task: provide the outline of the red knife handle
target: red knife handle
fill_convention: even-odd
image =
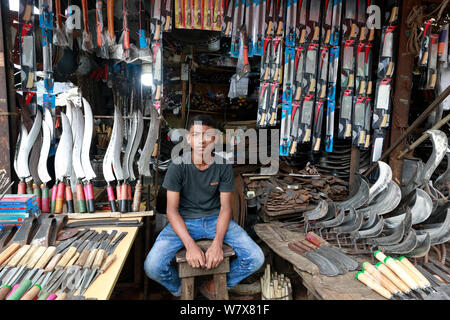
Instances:
[[[34,195],[33,194],[33,185],[31,181],[27,183],[26,184],[26,194]]]
[[[42,186],[41,184],[42,202],[42,212],[45,213],[49,213],[50,211],[50,206],[49,191],[48,187],[44,184]]]
[[[42,206],[41,193],[41,189],[36,185],[38,184],[33,183],[33,194],[36,195],[39,210],[42,210]]]
[[[86,201],[88,206],[88,212],[90,213],[94,213],[95,211],[95,200],[93,187],[92,183],[88,182],[86,185],[86,189],[87,193],[85,193],[86,197]]]
[[[111,208],[111,212],[117,212],[117,209],[115,201],[114,192],[113,187],[110,185],[108,185],[107,188],[108,201],[109,201]]]
[[[70,182],[68,182],[67,186],[66,184],[65,195],[66,195],[67,211],[69,213],[74,213],[74,207],[73,196],[70,184]]]
[[[84,186],[80,183],[76,185],[76,189],[78,208],[78,212],[83,213],[87,212],[86,205],[85,197],[83,187]]]
[[[26,194],[26,183],[22,180],[21,180],[18,185],[17,195],[18,194]]]
[[[64,182],[62,181],[58,184],[56,194],[55,209],[55,213],[60,214],[58,213],[62,213],[63,209],[64,200],[65,186]]]
[[[127,201],[128,189],[127,184],[125,181],[120,187],[120,194],[121,198],[119,198],[119,208],[121,213],[123,213],[127,212]]]
[[[51,213],[54,213],[55,211],[56,198],[57,190],[57,182],[58,182],[57,180],[55,184],[52,188],[51,201]]]

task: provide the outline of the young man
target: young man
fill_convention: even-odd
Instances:
[[[237,258],[230,263],[230,271],[227,275],[227,287],[230,288],[259,269],[264,262],[264,254],[260,248],[237,223],[231,220],[231,192],[234,188],[234,179],[231,164],[225,164],[225,161],[219,162],[217,157],[212,158],[210,150],[215,140],[215,135],[210,133],[215,127],[215,121],[209,116],[201,115],[193,118],[189,125],[186,139],[191,148],[191,152],[183,154],[181,164],[172,163],[169,167],[162,186],[167,189],[167,217],[170,223],[161,231],[145,261],[144,267],[146,275],[164,286],[175,296],[181,296],[181,282],[177,270],[170,264],[177,252],[184,247],[186,248],[186,258],[189,265],[195,268],[215,268],[222,262],[223,258],[222,244],[225,243],[233,248]],[[200,292],[209,299],[214,299],[214,283],[211,279],[200,287]],[[194,241],[204,238],[214,240],[205,254]]]

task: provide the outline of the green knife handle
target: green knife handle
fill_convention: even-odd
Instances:
[[[49,292],[44,292],[40,294],[38,300],[47,300],[47,298],[52,294]]]
[[[51,200],[51,213],[54,213],[55,211],[56,198],[57,190],[57,182],[59,181],[56,181],[54,186],[52,187]]]
[[[39,210],[42,210],[42,205],[41,194],[41,190],[37,184],[33,183],[33,194],[36,195]]]
[[[76,189],[78,206],[78,212],[83,213],[87,212],[86,205],[86,203],[84,193],[83,186],[81,183],[76,185]]]
[[[108,184],[107,189],[108,200],[110,204],[111,208],[111,212],[117,212],[117,209],[115,201],[114,192],[112,186]]]
[[[63,209],[64,200],[65,186],[64,182],[62,180],[58,185],[57,189],[55,207],[55,213],[60,214],[58,213],[62,213]]]
[[[22,180],[21,180],[18,185],[17,195],[18,194],[26,194],[26,185],[24,181]]]
[[[31,280],[27,279],[26,279],[22,281],[20,285],[6,300],[19,300],[30,287],[32,284]]]
[[[140,206],[142,190],[142,185],[141,180],[138,180],[135,187],[135,191],[133,199],[132,207],[132,211],[134,212],[138,212],[140,210]]]
[[[42,198],[42,212],[45,213],[49,213],[50,211],[49,191],[48,187],[44,184],[41,186]]]
[[[66,186],[65,193],[66,197],[67,211],[69,213],[74,213],[74,206],[72,190],[69,182]]]

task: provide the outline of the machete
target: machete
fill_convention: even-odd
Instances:
[[[105,180],[107,183],[107,191],[108,199],[111,208],[111,212],[117,212],[117,209],[115,201],[114,191],[110,183],[115,180],[115,178],[112,169],[113,154],[112,152],[113,144],[114,146],[117,134],[117,125],[114,125],[113,128],[110,141],[104,156],[102,168],[103,168],[103,173]],[[115,107],[114,118],[114,123],[116,123],[116,117],[117,119],[116,111]]]
[[[95,212],[94,194],[93,187],[91,182],[96,176],[91,164],[89,156],[92,139],[93,129],[93,116],[91,106],[85,98],[81,97],[81,101],[84,111],[84,128],[83,141],[81,155],[81,162],[85,176],[85,196],[87,207],[88,212],[91,213]]]
[[[72,157],[73,167],[75,173],[76,179],[76,191],[78,208],[78,212],[83,213],[87,212],[84,192],[83,188],[82,181],[85,177],[85,175],[81,161],[82,142],[83,142],[82,138],[84,134],[84,123],[82,111],[79,107],[74,109],[76,115],[74,120],[76,123],[76,132],[72,132],[76,138],[74,141],[73,153]]]

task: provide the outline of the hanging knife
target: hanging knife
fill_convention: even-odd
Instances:
[[[280,134],[281,132],[280,141],[280,146],[279,155],[282,156],[288,156],[289,150],[289,140],[290,136],[291,128],[290,129],[291,121],[292,103],[290,104],[284,102],[282,108],[282,114],[281,127]]]
[[[97,0],[96,3],[96,26],[97,48],[97,55],[102,58],[105,59],[109,59],[109,54],[107,40],[107,32],[103,24],[103,0]]]
[[[270,109],[271,113],[271,117],[269,123],[270,127],[275,125],[278,107],[279,87],[279,83],[275,82],[271,84],[269,100]]]
[[[269,98],[270,83],[265,81],[261,84],[260,88],[259,97],[259,103],[258,110],[259,110],[257,123],[258,123],[260,127],[265,127],[267,121],[266,117],[268,112]]]
[[[161,49],[162,51],[161,44],[162,43],[157,42],[153,44],[153,59],[154,63],[153,65],[154,69],[153,72],[154,78],[153,80],[156,87],[156,90],[154,90],[154,95],[153,97],[156,101],[160,99],[162,91],[162,65],[163,63],[162,58],[163,60]]]
[[[161,34],[161,1],[163,0],[154,0],[153,3],[153,9],[152,22],[154,26],[154,35],[153,40],[156,41],[160,40]]]
[[[350,38],[351,39],[356,38],[357,33],[356,16],[356,0],[346,0],[345,13],[345,22],[344,24],[346,28],[344,32],[345,34],[344,38],[345,37],[346,39]]]
[[[231,35],[231,27],[233,10],[234,6],[234,1],[240,1],[238,0],[228,0],[228,4],[226,10],[226,14],[224,18],[224,26],[223,31],[224,29],[224,34],[226,37],[230,37]]]
[[[42,213],[50,213],[49,192],[47,183],[52,179],[48,172],[47,165],[47,161],[49,153],[52,138],[51,131],[46,120],[49,117],[51,117],[50,111],[45,107],[45,115],[43,123],[42,121],[43,138],[41,151],[38,163],[38,173],[40,178],[43,183],[41,187],[42,197]]]
[[[366,137],[364,145],[360,146],[365,150],[366,150],[370,147],[371,139],[371,129],[372,109],[373,101],[372,97],[368,96],[367,95],[366,99],[365,118],[364,129]]]
[[[137,111],[137,125],[135,141],[134,143],[131,151],[129,165],[130,181],[132,181],[136,180],[136,178],[134,174],[133,165],[135,156],[141,141],[142,136],[143,132],[144,126],[141,108],[139,107]],[[134,199],[133,197],[132,210],[130,211],[136,212],[140,211],[140,203],[135,203]],[[135,195],[137,192],[138,188],[140,188],[140,193],[142,189],[142,183],[140,179],[138,179],[138,180],[135,187]]]
[[[317,90],[319,100],[320,99],[325,99],[327,95],[328,70],[329,56],[329,47],[325,45],[321,49],[320,57],[319,72],[319,78]]]
[[[20,179],[18,190],[18,194],[26,194],[26,180],[31,175],[28,164],[28,160],[31,149],[35,142],[40,130],[42,121],[42,115],[40,111],[36,109],[36,115],[35,120],[31,129],[29,133],[26,133],[26,128],[22,125],[22,135],[20,147],[17,159],[17,164],[18,176]]]
[[[354,40],[348,40],[344,42],[343,55],[341,81],[341,88],[354,88],[354,58],[355,60],[354,53]]]
[[[89,103],[85,98],[81,97],[81,101],[84,111],[84,128],[83,141],[81,155],[81,162],[85,176],[85,196],[87,208],[88,212],[91,213],[95,212],[94,192],[91,180],[95,178],[96,176],[91,164],[89,154],[90,156],[90,150],[92,138],[93,130],[93,116],[91,107]]]
[[[315,96],[314,94],[306,94],[304,100],[303,98],[303,103],[301,113],[301,117],[299,127],[299,132],[298,141],[301,141],[301,143],[306,143],[310,141],[311,137],[312,123],[313,119],[312,118],[314,110]]]
[[[292,101],[292,94],[294,83],[294,77],[295,53],[295,49],[292,47],[286,47],[285,52],[285,69],[283,85],[283,101],[289,103],[293,102]]]
[[[360,146],[365,144],[365,137],[366,133],[364,129],[365,127],[366,97],[362,96],[357,96],[354,106],[353,115],[352,125],[353,131],[352,138],[352,142],[354,146]]]
[[[165,0],[165,8],[164,12],[165,20],[164,27],[164,31],[169,31],[167,30],[171,29],[171,24],[172,6],[172,0]]]
[[[378,78],[388,78],[392,77],[394,70],[394,56],[393,52],[395,43],[394,42],[396,30],[397,26],[388,26],[383,30],[381,55],[378,67]]]
[[[82,145],[84,133],[84,121],[82,112],[80,108],[74,108],[75,114],[75,124],[76,131],[72,132],[76,138],[74,139],[73,154],[72,156],[73,166],[76,178],[76,192],[78,208],[78,213],[83,213],[87,212],[84,192],[83,188],[82,181],[85,177],[85,175],[82,164],[81,159]]]
[[[308,32],[306,23],[307,11],[309,7],[309,1],[311,0],[298,0],[301,1],[301,5],[299,5],[300,10],[299,17],[299,23],[300,37],[299,42],[300,44],[304,44],[306,40],[309,36],[309,32]]]
[[[315,0],[311,1],[309,13],[308,25],[311,31],[310,34],[312,34],[312,38],[308,40],[315,42],[319,42],[320,30],[320,24],[319,19],[321,11],[321,1],[313,1]]]
[[[334,125],[335,103],[336,91],[337,79],[339,56],[339,46],[332,46],[330,49],[330,62],[328,78],[328,90],[327,101],[328,99],[327,108],[326,128],[325,141],[325,152],[332,152],[333,148],[334,136]]]
[[[70,175],[71,166],[72,158],[72,133],[69,121],[65,113],[61,111],[62,129],[62,133],[58,147],[56,151],[55,158],[55,173],[56,181],[55,185],[58,185],[57,190],[54,213],[62,213],[64,200],[65,189],[64,178]]]
[[[358,45],[357,53],[356,58],[356,91],[359,95],[363,95],[366,94],[366,55],[365,44],[360,42]]]
[[[389,113],[391,100],[390,98],[392,79],[388,78],[384,78],[377,81],[377,86],[375,96],[375,108],[374,108],[372,125],[373,129],[379,129],[387,127],[389,123]]]
[[[367,6],[366,5],[366,1],[368,0],[358,0],[358,3],[357,24],[359,31],[359,42],[361,42],[365,41],[367,32],[366,27],[367,20],[366,13]]]
[[[353,89],[347,89],[342,93],[341,104],[339,122],[339,138],[346,139],[351,137],[351,131],[352,127],[351,122],[352,117],[353,99]]]
[[[290,144],[290,149],[289,154],[292,155],[296,152],[297,143],[297,139],[299,130],[300,107],[300,101],[294,101],[292,108],[292,112],[291,127],[290,141],[289,146]]]
[[[123,119],[120,110],[116,104],[114,114],[115,120],[114,127],[117,127],[115,140],[113,142],[111,151],[112,155],[112,164],[118,187],[121,190],[120,181],[124,181],[124,176],[121,163],[121,151],[123,140]],[[121,191],[119,195],[118,193],[118,198],[119,210],[122,212],[126,212],[124,204],[124,197],[125,195]]]
[[[316,81],[317,68],[318,44],[310,43],[307,50],[306,55],[305,69],[304,76],[304,85],[303,90],[305,90],[305,94],[315,94],[317,79]]]
[[[302,93],[303,80],[304,60],[306,53],[306,47],[301,46],[297,48],[296,55],[296,69],[295,81],[296,87],[295,92],[295,96],[294,100],[300,100]]]
[[[332,23],[333,5],[333,0],[325,0],[324,4],[325,20],[324,19],[322,34],[324,38],[323,44],[327,45],[330,44],[331,36]]]
[[[439,34],[436,33],[431,35],[431,39],[430,52],[428,66],[428,73],[427,77],[428,81],[427,88],[430,89],[435,89],[437,76],[437,72],[438,50],[438,46]]]
[[[315,109],[314,123],[313,130],[313,134],[312,149],[315,153],[320,151],[321,138],[323,115],[326,99],[319,99],[316,104]]]
[[[342,1],[344,0],[333,0],[333,5],[332,26],[332,30],[331,35],[330,44],[334,46],[339,46],[340,44],[341,21],[342,11]]]

